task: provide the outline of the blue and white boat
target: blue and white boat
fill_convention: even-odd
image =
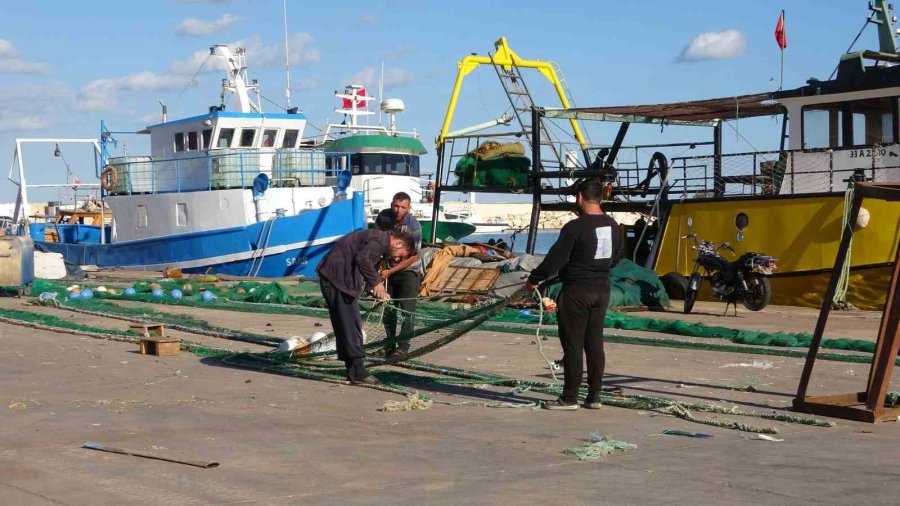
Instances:
[[[151,156],[109,156],[116,140],[103,126],[100,141],[90,140],[101,163],[95,168],[102,185],[100,219],[86,225],[76,212],[63,213],[71,220],[23,227],[34,236],[37,248],[61,253],[69,264],[142,270],[176,268],[189,273],[219,273],[247,276],[273,277],[297,275],[314,276],[318,263],[341,236],[366,227],[362,195],[349,188],[350,172],[327,170],[324,150],[301,147],[306,117],[294,107],[285,113],[262,113],[257,84],[247,80],[244,50],[218,45],[211,48],[211,56],[221,59],[227,66],[221,103],[202,115],[167,122],[164,107],[163,122],[137,133],[150,135]],[[21,145],[28,141],[74,142],[79,140],[17,139],[16,157],[19,164],[17,222],[29,222],[27,190]],[[224,97],[231,97],[231,106],[227,111]]]

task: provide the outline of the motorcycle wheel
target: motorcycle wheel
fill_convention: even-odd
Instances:
[[[746,280],[748,288],[743,297],[743,304],[746,309],[753,311],[759,311],[765,308],[770,302],[772,293],[770,283],[766,276],[756,273],[751,273]]]
[[[692,278],[688,278],[688,282],[684,294],[684,308],[683,312],[686,314],[690,313],[698,296],[700,281],[698,280],[696,284],[697,288],[696,289],[692,288]]]

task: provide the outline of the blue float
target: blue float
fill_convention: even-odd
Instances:
[[[136,295],[136,290],[132,287],[126,287],[124,290],[124,295],[128,296],[132,296]]]
[[[215,295],[211,292],[209,291],[205,291],[201,293],[201,298],[203,301],[210,302],[215,299]]]
[[[161,298],[164,294],[162,290],[163,289],[158,288],[154,288],[151,293],[153,297]]]
[[[80,292],[80,298],[87,299],[91,299],[94,295],[92,290],[88,288],[86,288]]]
[[[182,298],[183,294],[181,290],[177,289],[172,289],[170,292],[171,297],[177,299],[178,299]]]

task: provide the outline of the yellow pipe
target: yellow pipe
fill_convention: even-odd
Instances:
[[[517,67],[537,69],[553,85],[564,108],[570,108],[565,92],[552,64],[548,62],[523,60],[513,51],[509,47],[505,37],[501,37],[495,44],[497,51],[493,58],[475,55],[466,56],[458,64],[458,72],[440,134],[436,141],[437,147],[443,143],[449,131],[464,78],[476,68],[481,65],[501,65],[508,71],[513,65]],[[578,125],[574,119],[569,120],[576,139],[583,149],[587,147],[586,142]]]

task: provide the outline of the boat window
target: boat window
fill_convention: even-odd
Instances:
[[[365,153],[363,154],[356,154],[351,156],[351,165],[353,174],[380,174],[405,175],[419,177],[419,158],[413,155],[395,154]]]
[[[212,135],[212,129],[206,129],[202,131],[202,149],[207,150],[210,146]]]
[[[216,146],[219,148],[227,148],[231,146],[233,137],[236,129],[230,128],[224,128],[220,130],[218,140]]]
[[[842,112],[839,104],[824,104],[822,105],[804,107],[802,112],[803,144],[803,149],[813,149],[835,147],[841,146],[842,128]]]
[[[185,149],[185,144],[184,133],[175,133],[175,152],[183,152]]]
[[[199,149],[198,142],[198,134],[196,131],[188,132],[187,137],[188,137],[187,148],[190,151],[195,151]]]
[[[187,226],[188,221],[187,212],[187,203],[176,203],[176,226],[182,227]]]
[[[246,129],[242,129],[240,139],[240,147],[253,147],[256,133],[256,129],[248,129],[244,128]]]
[[[897,97],[881,97],[857,101],[814,105],[804,107],[802,113],[803,149],[848,147],[890,143],[896,142],[894,110]]]
[[[326,156],[326,177],[335,176],[338,171],[346,169],[346,156],[342,155],[336,156]]]
[[[278,130],[274,129],[268,129],[264,130],[260,146],[263,147],[274,147],[276,137]]]
[[[136,209],[137,211],[137,228],[144,228],[148,227],[148,217],[146,207],[145,205],[137,205]]]
[[[285,131],[283,140],[281,148],[294,148],[297,142],[299,130],[294,129],[290,129]]]

